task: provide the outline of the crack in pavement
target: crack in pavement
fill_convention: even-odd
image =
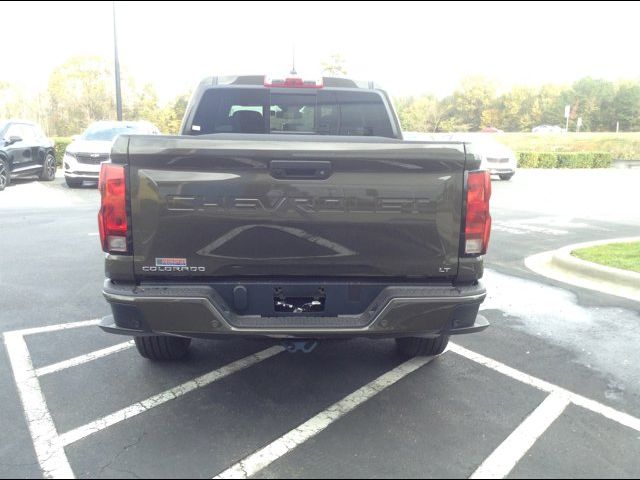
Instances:
[[[124,446],[112,459],[102,466],[100,468],[98,472],[98,476],[102,476],[103,472],[107,469],[117,471],[128,474],[136,478],[142,478],[133,472],[123,469],[116,468],[112,466],[124,453],[140,444],[145,436],[147,435],[147,431],[143,431],[135,441],[131,443]]]

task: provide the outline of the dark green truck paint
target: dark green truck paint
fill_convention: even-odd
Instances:
[[[107,255],[104,293],[115,314],[102,323],[105,331],[133,335],[161,334],[202,337],[236,334],[281,337],[383,336],[387,337],[428,336],[479,331],[489,324],[477,313],[486,291],[478,281],[482,275],[482,258],[461,256],[461,245],[466,173],[479,167],[479,160],[467,152],[464,143],[404,142],[387,97],[382,91],[396,138],[275,134],[219,134],[199,136],[120,136],[114,145],[110,161],[126,165],[131,255]],[[234,88],[206,82],[197,90],[184,118],[183,133],[188,135],[199,98],[209,88]],[[323,305],[303,312],[278,311],[279,298],[284,303],[301,298],[314,299]],[[163,266],[161,258],[185,260],[182,266]]]

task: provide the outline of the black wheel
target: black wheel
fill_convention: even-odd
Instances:
[[[0,157],[0,191],[4,190],[10,183],[11,179],[9,168],[7,161]]]
[[[57,166],[56,165],[56,161],[54,156],[52,153],[48,153],[46,157],[43,165],[43,169],[40,176],[40,181],[53,181],[55,178]]]
[[[66,184],[67,184],[69,188],[78,188],[82,186],[83,182],[81,179],[76,179],[68,177],[65,177]]]
[[[511,179],[514,175],[514,173],[511,173],[507,174],[499,174],[499,178],[504,181],[507,181]]]
[[[140,355],[145,358],[155,361],[173,361],[181,359],[187,354],[191,339],[187,338],[167,336],[147,336],[143,337],[135,337],[135,344]]]
[[[404,337],[396,339],[396,345],[401,354],[411,357],[422,356],[434,356],[443,353],[447,346],[449,341],[449,335],[442,335],[442,336],[434,338]]]

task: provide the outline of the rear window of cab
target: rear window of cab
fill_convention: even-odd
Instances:
[[[200,135],[220,133],[260,133],[336,135],[353,136],[378,136],[395,138],[389,113],[382,98],[378,93],[369,91],[332,91],[322,90],[300,93],[280,92],[274,89],[228,88],[230,89],[209,89],[203,95],[188,133],[192,135]]]

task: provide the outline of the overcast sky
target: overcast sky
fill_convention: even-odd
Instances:
[[[195,85],[203,76],[215,74],[254,73],[284,74],[290,69],[292,46],[295,42],[297,69],[302,76],[318,77],[321,61],[338,52],[345,58],[349,77],[378,81],[395,95],[427,93],[449,95],[463,76],[480,74],[494,79],[503,90],[515,84],[568,83],[587,75],[609,79],[640,78],[639,2],[516,2],[441,3],[393,2],[316,3],[298,2],[223,3],[187,2],[120,2],[116,2],[121,65],[140,83],[153,82],[164,100]],[[45,86],[51,69],[74,55],[95,54],[113,60],[112,2],[3,2],[1,9],[3,43],[0,80],[20,82],[30,87]]]

